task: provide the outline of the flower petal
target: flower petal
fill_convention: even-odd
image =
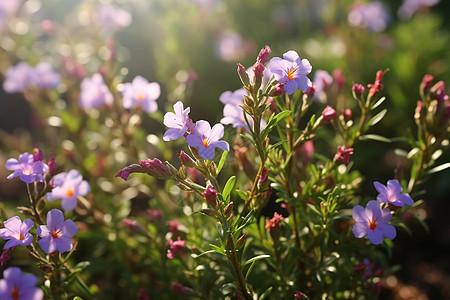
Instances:
[[[64,222],[64,216],[62,212],[60,210],[56,209],[51,209],[47,214],[47,226],[49,229],[50,230],[54,230],[58,228],[59,228],[60,224]]]
[[[382,243],[383,241],[383,235],[381,229],[376,229],[374,230],[368,230],[367,232],[367,236],[370,241],[374,244],[377,245]]]

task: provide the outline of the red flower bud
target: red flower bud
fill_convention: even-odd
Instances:
[[[218,193],[211,185],[208,185],[204,192],[202,193],[205,198],[207,202],[211,207],[215,209],[217,206],[217,202],[216,200]]]
[[[328,106],[323,110],[322,115],[322,116],[326,121],[330,121],[336,118],[337,114],[335,110],[332,107]]]
[[[271,53],[271,51],[270,47],[266,45],[265,48],[261,49],[261,50],[258,56],[257,61],[263,64],[267,62],[269,53]]]

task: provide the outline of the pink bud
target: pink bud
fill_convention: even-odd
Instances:
[[[305,93],[305,95],[309,98],[313,98],[315,93],[317,90],[317,88],[315,84],[313,83],[312,82],[312,86],[307,89]]]
[[[422,94],[427,94],[431,88],[432,87],[432,83],[434,79],[435,78],[431,75],[429,74],[424,75],[424,76],[420,85],[420,90],[424,93]]]
[[[217,201],[216,200],[218,193],[211,185],[208,185],[204,192],[202,193],[205,198],[207,202],[211,207],[215,209],[217,205]]]
[[[40,149],[36,148],[34,148],[33,151],[34,152],[33,156],[33,160],[34,162],[43,161],[44,159],[43,153]]]
[[[193,159],[187,154],[183,151],[180,151],[179,156],[180,159],[183,165],[190,168],[195,168],[196,166],[196,165]]]
[[[353,153],[353,148],[350,148],[346,149],[345,146],[338,146],[336,156],[335,154],[334,161],[340,161],[347,165],[350,161],[350,157],[354,152]]]
[[[271,171],[265,167],[264,167],[262,171],[260,176],[259,181],[261,183],[267,180],[269,172]]]
[[[332,107],[328,106],[323,110],[322,115],[322,116],[326,121],[330,121],[336,118],[337,114],[335,110]]]
[[[368,87],[370,89],[369,92],[369,97],[371,98],[375,96],[384,88],[383,83],[383,77],[386,72],[390,70],[388,69],[384,70],[386,71],[380,71],[382,70],[377,71],[376,76],[376,78],[374,84],[369,84]]]
[[[273,237],[279,233],[281,227],[281,223],[284,218],[282,218],[284,217],[276,212],[275,211],[273,218],[271,219],[266,218],[265,229],[269,229],[269,231],[272,236]]]
[[[55,174],[57,170],[57,165],[54,157],[52,156],[49,161],[47,165],[48,165],[49,169],[49,173],[51,174]]]
[[[352,115],[352,113],[351,109],[347,108],[347,109],[342,110],[341,114],[342,114],[345,121],[347,122],[351,119]]]
[[[271,53],[271,51],[270,47],[266,45],[265,48],[261,49],[260,53],[259,53],[257,61],[263,64],[267,62],[269,53]]]
[[[115,177],[119,177],[125,180],[126,181],[131,173],[145,173],[145,171],[142,167],[142,166],[137,164],[133,164],[131,165],[126,167],[119,171],[115,176]]]
[[[140,161],[139,164],[148,175],[160,178],[171,177],[172,175],[169,170],[169,169],[166,164],[162,163],[159,159],[155,158],[153,160],[149,159]]]
[[[238,63],[238,67],[237,71],[243,85],[246,86],[250,85],[250,80],[247,72],[246,71],[246,70],[242,65]]]
[[[353,95],[355,99],[362,99],[362,98],[364,94],[365,90],[364,86],[360,84],[354,83],[352,87],[352,89]]]
[[[281,84],[279,83],[273,87],[272,88],[269,93],[269,95],[274,96],[281,96],[285,92],[284,88],[284,84]]]

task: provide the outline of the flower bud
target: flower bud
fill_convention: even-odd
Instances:
[[[196,166],[195,161],[187,154],[183,151],[180,151],[179,156],[179,158],[183,165],[190,168],[195,168]]]
[[[374,84],[369,84],[368,87],[370,89],[369,92],[369,98],[373,98],[375,96],[384,88],[383,83],[383,77],[386,72],[390,70],[388,69],[384,70],[386,71],[380,71],[382,70],[377,71],[376,76],[376,78]]]
[[[352,93],[354,98],[358,100],[362,100],[364,95],[365,90],[364,86],[360,84],[354,83],[352,87]]]
[[[34,148],[33,151],[34,152],[33,156],[33,160],[34,162],[43,161],[44,159],[43,153],[40,149],[36,148]]]
[[[213,210],[209,208],[205,208],[207,209],[203,209],[199,211],[204,214],[212,217],[216,216],[216,212]]]
[[[347,148],[346,150],[345,146],[338,146],[336,156],[335,154],[334,161],[340,161],[347,165],[348,165],[350,161],[350,157],[354,152],[353,153],[353,148]]]
[[[424,76],[420,85],[420,90],[423,95],[425,95],[428,93],[432,86],[432,81],[433,83],[434,78],[432,75],[428,74],[424,75]]]
[[[246,71],[246,70],[242,65],[238,63],[238,67],[237,71],[243,85],[246,86],[250,85],[250,80],[247,72]]]
[[[217,200],[216,200],[218,193],[211,185],[208,185],[204,192],[202,193],[208,204],[214,209],[217,207]]]
[[[172,173],[167,165],[163,163],[159,160],[159,159],[155,158],[153,160],[149,159],[140,161],[139,164],[148,175],[159,178],[172,177]],[[177,172],[176,168],[175,170],[175,174]]]
[[[54,174],[56,173],[57,169],[57,165],[54,157],[51,157],[47,165],[48,165],[49,169],[49,174],[53,175]]]
[[[269,92],[269,96],[280,96],[285,93],[284,89],[284,85],[279,83],[274,86],[273,86]]]
[[[258,62],[253,66],[253,68],[252,69],[254,73],[254,79],[253,77],[254,87],[257,89],[259,89],[261,85],[263,76],[263,73],[265,69],[265,67],[262,63]]]
[[[305,93],[306,96],[311,99],[312,98],[313,98],[315,93],[317,90],[316,84],[312,83],[311,87],[308,88]]]
[[[347,108],[347,109],[342,110],[341,114],[342,114],[344,121],[347,122],[351,119],[352,115],[352,113],[351,109]]]
[[[322,116],[326,121],[330,121],[336,118],[337,114],[335,110],[332,107],[328,106],[323,110],[322,115]]]
[[[269,231],[271,235],[273,238],[277,236],[281,228],[281,223],[284,218],[282,218],[284,217],[276,212],[275,211],[273,218],[271,219],[266,219],[265,229],[269,229]]]
[[[115,176],[115,177],[119,177],[125,180],[126,181],[131,173],[144,173],[146,172],[141,165],[136,164],[132,164],[124,168],[118,172],[117,173]]]
[[[257,59],[257,61],[263,64],[267,62],[269,53],[271,53],[271,51],[270,47],[266,45],[265,48],[261,49]]]
[[[421,117],[424,107],[424,103],[422,101],[418,101],[415,110],[414,118],[417,120],[419,120]]]
[[[239,237],[236,243],[236,248],[239,249],[243,246],[244,246],[246,240],[247,234],[247,232],[246,232],[240,237]]]
[[[225,208],[224,212],[225,216],[228,216],[231,212],[233,209],[233,202],[231,201]]]

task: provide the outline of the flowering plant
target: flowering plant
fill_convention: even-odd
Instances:
[[[184,41],[187,34],[180,29],[162,43],[151,40],[154,72],[139,75],[122,65],[133,52],[120,45],[120,33],[139,24],[139,6],[135,2],[126,9],[87,1],[74,13],[79,26],[68,43],[66,25],[45,19],[35,32],[35,2],[18,0],[0,3],[0,47],[0,71],[4,76],[2,88],[8,97],[21,97],[32,112],[30,133],[0,131],[0,158],[4,169],[0,174],[0,236],[2,240],[0,294],[6,299],[95,299],[100,298],[157,299],[372,299],[389,289],[397,268],[391,264],[396,242],[405,238],[405,233],[417,234],[417,223],[428,229],[424,206],[425,180],[450,167],[445,154],[449,144],[450,99],[443,80],[438,82],[421,67],[417,106],[399,110],[397,99],[404,97],[389,79],[402,77],[398,60],[376,61],[376,66],[352,52],[359,48],[387,57],[401,55],[384,44],[395,43],[382,33],[393,21],[380,1],[347,5],[350,34],[333,23],[340,38],[327,36],[327,47],[312,37],[298,45],[279,41],[258,51],[238,34],[225,30],[217,36],[225,9],[217,1],[165,2],[148,4],[157,11],[180,6],[184,18],[200,26],[196,30],[210,37],[221,36],[215,59],[199,56]],[[173,20],[160,13],[155,20],[143,20],[162,35]],[[282,8],[267,7],[281,23],[276,26],[294,31]],[[29,42],[38,48],[44,40],[54,44],[41,62],[41,52],[27,52]],[[405,2],[399,11],[399,18],[427,13]],[[179,70],[196,60],[209,69],[214,60],[214,70]],[[386,153],[388,159],[374,168],[373,152]],[[348,56],[329,59],[328,47],[339,54],[343,46]],[[202,25],[206,18],[218,28],[211,33]],[[192,33],[192,44],[205,42]],[[232,67],[228,62],[237,62],[237,75]],[[194,81],[210,80],[194,87]],[[397,118],[405,128],[397,129]],[[225,81],[219,73],[228,72]],[[214,85],[215,79],[220,79],[220,87]]]

